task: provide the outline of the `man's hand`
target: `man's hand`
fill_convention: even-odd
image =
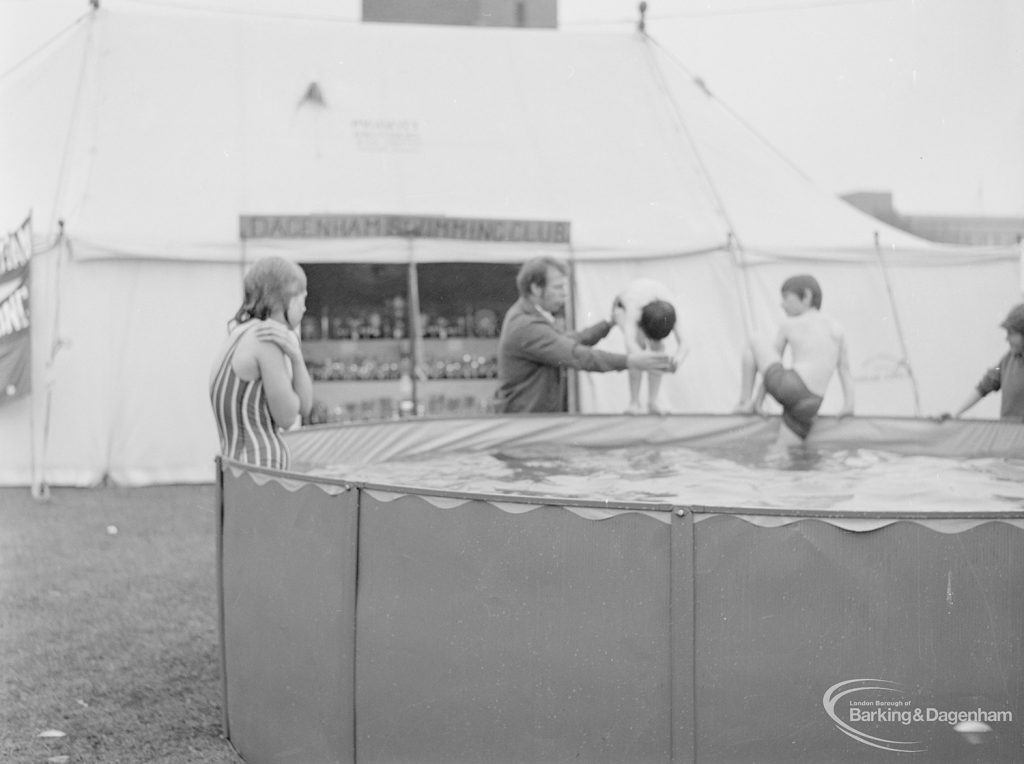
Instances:
[[[626,314],[625,306],[617,296],[613,302],[611,314],[611,322],[616,325],[625,330]]]
[[[674,359],[663,353],[655,353],[647,351],[639,351],[641,352],[632,353],[627,356],[627,367],[635,370],[648,371],[674,372],[676,367]]]

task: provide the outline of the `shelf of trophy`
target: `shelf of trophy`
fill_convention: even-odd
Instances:
[[[314,382],[314,407],[310,419],[311,423],[387,419],[415,414],[429,416],[458,415],[485,413],[491,410],[491,402],[497,383],[496,338],[426,338],[422,340],[422,360],[418,374],[413,374],[411,341],[407,339],[309,340],[303,342],[304,356]]]
[[[301,323],[302,350],[314,384],[314,408],[310,419],[313,423],[383,419],[411,415],[442,416],[489,412],[497,378],[497,349],[502,313],[516,299],[515,278],[517,268],[514,264],[456,263],[421,263],[413,272],[408,265],[353,263],[303,264],[308,280],[307,311]],[[413,348],[413,333],[420,337]]]

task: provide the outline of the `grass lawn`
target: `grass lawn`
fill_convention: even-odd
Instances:
[[[0,489],[0,761],[122,764],[197,762],[204,764],[242,764],[221,734],[221,705],[215,560],[215,490],[212,485],[139,488],[55,489],[49,502],[34,502],[27,489]],[[45,730],[61,730],[65,738],[38,738]]]

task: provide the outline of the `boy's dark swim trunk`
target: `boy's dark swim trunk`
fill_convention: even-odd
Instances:
[[[802,379],[795,371],[783,367],[781,363],[775,362],[763,373],[765,390],[783,406],[783,422],[801,438],[806,438],[814,418],[824,399],[808,390]]]

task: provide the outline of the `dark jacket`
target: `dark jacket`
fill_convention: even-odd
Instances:
[[[496,393],[495,410],[499,413],[566,412],[567,408],[565,368],[601,372],[627,369],[625,354],[607,352],[590,347],[608,334],[613,325],[607,320],[575,333],[564,332],[554,325],[527,300],[521,298],[506,312],[498,346],[498,374],[500,385]]]
[[[992,392],[1001,391],[1001,418],[1018,421],[1024,420],[1024,358],[1009,351],[996,366],[988,370],[977,386],[978,393],[983,397]]]

